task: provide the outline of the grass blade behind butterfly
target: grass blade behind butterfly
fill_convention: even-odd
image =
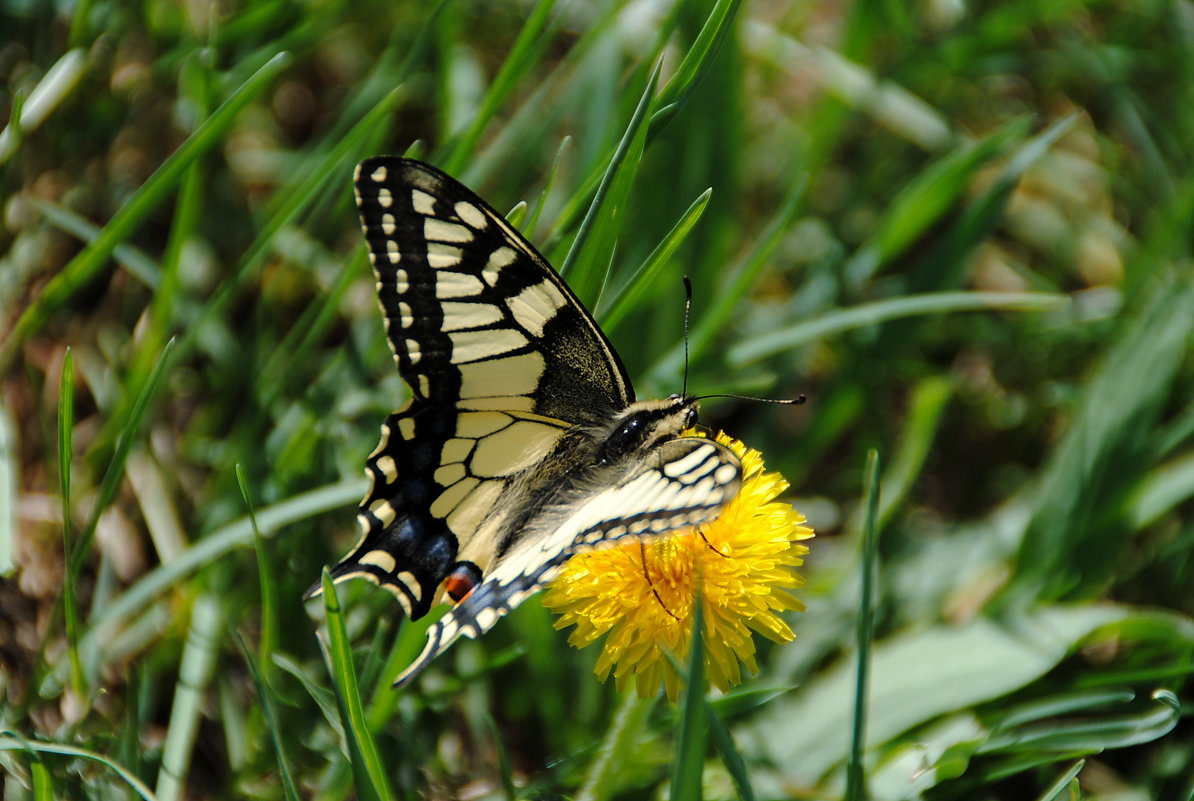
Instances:
[[[103,229],[66,207],[37,198],[30,198],[28,202],[43,215],[47,223],[82,242],[86,246],[90,246],[100,237]],[[160,267],[152,258],[141,249],[127,243],[122,243],[115,246],[112,252],[112,258],[132,276],[136,278],[150,289],[156,289],[160,282]]]
[[[656,703],[655,696],[640,700],[635,689],[630,687],[623,695],[622,701],[598,748],[596,758],[591,762],[583,784],[576,796],[576,801],[605,801],[614,795],[619,788],[619,778],[627,773],[626,766],[633,763],[639,745],[638,740]]]
[[[277,618],[273,576],[263,538],[257,524],[255,512],[242,465],[236,464],[235,469],[236,476],[247,510],[247,514],[252,530],[258,568],[261,599],[261,630],[257,658],[262,672],[266,674],[267,679],[272,672],[273,656],[277,642]]]
[[[144,387],[124,421],[124,426],[109,464],[105,472],[89,523],[74,549],[68,567],[76,574],[85,558],[100,516],[113,499],[124,471],[125,462],[150,404],[170,363],[176,341],[171,339],[164,348]]]
[[[547,200],[554,185],[562,157],[571,144],[572,140],[571,136],[564,136],[561,141],[551,167],[545,179],[543,188],[536,203],[527,220],[525,228],[521,229],[529,236],[532,235],[547,204]]]
[[[364,714],[356,678],[356,672],[341,607],[331,576],[325,567],[322,574],[322,584],[328,636],[327,646],[331,672],[346,738],[356,789],[360,797],[369,801],[386,801],[395,797],[389,786],[378,751]]]
[[[1025,311],[1045,311],[1065,306],[1071,301],[1067,295],[1041,292],[935,292],[918,295],[908,295],[830,311],[786,327],[743,339],[728,349],[727,358],[730,363],[741,366],[781,352],[850,330],[877,324],[898,318],[941,313],[1006,309]]]
[[[290,61],[289,54],[281,53],[271,59],[241,86],[178,147],[112,217],[92,244],[82,251],[48,282],[43,290],[23,312],[0,348],[0,370],[8,364],[25,338],[40,328],[52,312],[66,302],[98,273],[117,244],[124,242],[149,216],[175,185],[188,165],[216,144],[248,103],[269,85]]]
[[[611,259],[645,142],[647,112],[659,77],[661,62],[657,62],[619,144],[607,168],[567,255],[559,270],[582,303],[588,308],[594,307],[608,275]]]
[[[546,48],[547,38],[544,34],[548,28],[556,0],[539,0],[525,23],[493,82],[486,93],[469,126],[453,143],[450,151],[441,162],[443,171],[453,175],[458,174],[464,165],[473,155],[482,134],[504,100],[518,85]]]
[[[712,195],[712,189],[708,189],[694,201],[664,238],[605,306],[607,310],[596,313],[608,335],[637,304],[643,292],[657,272],[672,256],[701,217]]]
[[[0,751],[26,751],[59,755],[92,761],[109,768],[115,773],[144,801],[157,801],[154,793],[131,771],[100,753],[79,747],[51,742],[30,741],[14,735],[10,732],[0,733]]]
[[[696,39],[673,76],[660,92],[649,126],[649,135],[653,135],[682,108],[705,76],[716,62],[716,57],[722,45],[733,29],[733,23],[740,5],[740,0],[718,0],[706,20]]]
[[[219,602],[214,595],[200,594],[192,604],[190,626],[180,661],[178,680],[175,687],[155,793],[161,801],[171,801],[185,796],[185,783],[195,749],[203,700],[214,671],[219,643],[219,633],[223,618]]]
[[[1028,130],[1028,120],[1019,118],[981,140],[963,143],[931,164],[906,185],[891,202],[871,235],[842,268],[847,287],[861,287],[883,267],[914,244],[929,228],[951,214],[980,171],[1024,137]]]
[[[268,684],[263,675],[261,668],[243,637],[238,633],[236,638],[255,685],[261,705],[262,714],[273,744],[284,797],[289,801],[299,801],[300,797],[295,783],[282,741],[281,728],[274,705],[274,700]],[[238,468],[238,479],[241,474]]]
[[[731,271],[733,277],[724,289],[714,294],[708,307],[696,317],[689,339],[690,359],[699,360],[716,338],[725,331],[739,303],[755,284],[759,275],[768,264],[770,258],[788,231],[801,205],[807,183],[803,177],[793,181],[785,200],[762,234],[738,267]],[[666,385],[679,375],[684,363],[684,343],[679,343],[658,360],[649,372],[650,379],[661,385]]]

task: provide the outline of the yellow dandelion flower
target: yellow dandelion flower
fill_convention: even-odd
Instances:
[[[682,680],[665,654],[669,650],[683,661],[691,644],[692,617],[699,586],[703,608],[702,635],[709,683],[723,691],[742,680],[741,665],[753,674],[757,672],[752,631],[778,642],[791,641],[795,635],[779,612],[805,608],[791,592],[804,582],[795,571],[809,550],[798,541],[814,536],[803,517],[788,504],[773,500],[789,486],[779,473],[765,473],[761,453],[719,432],[717,441],[731,448],[743,463],[743,488],[714,522],[648,543],[636,542],[574,556],[550,585],[542,603],[560,616],[555,628],[574,627],[568,642],[579,649],[606,635],[595,673],[604,682],[612,672],[619,690],[625,690],[633,679],[640,698],[650,697],[662,683],[670,700],[678,698]]]

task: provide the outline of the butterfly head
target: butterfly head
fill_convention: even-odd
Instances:
[[[598,458],[603,463],[617,462],[644,448],[649,448],[660,441],[673,438],[695,425],[698,418],[698,402],[695,398],[678,395],[673,395],[663,400],[644,401],[633,403],[612,419],[599,436]]]

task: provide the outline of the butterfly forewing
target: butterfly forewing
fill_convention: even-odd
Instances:
[[[633,401],[632,387],[620,360],[587,312],[538,252],[482,199],[450,177],[420,162],[385,157],[363,161],[355,175],[358,205],[375,272],[388,336],[399,370],[415,397],[466,408],[526,411],[575,423],[607,418]]]

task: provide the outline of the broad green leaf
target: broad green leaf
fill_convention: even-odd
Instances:
[[[873,649],[868,723],[866,733],[867,750],[877,748],[902,732],[948,713],[987,701],[1029,684],[1054,666],[1086,637],[1107,624],[1125,620],[1131,613],[1123,607],[1103,606],[1046,607],[999,622],[982,617],[960,626],[939,626],[897,634],[876,643]],[[815,785],[828,771],[844,763],[848,750],[856,670],[853,660],[843,660],[761,714],[758,723],[751,726],[754,746],[783,768],[786,778],[800,785]]]

